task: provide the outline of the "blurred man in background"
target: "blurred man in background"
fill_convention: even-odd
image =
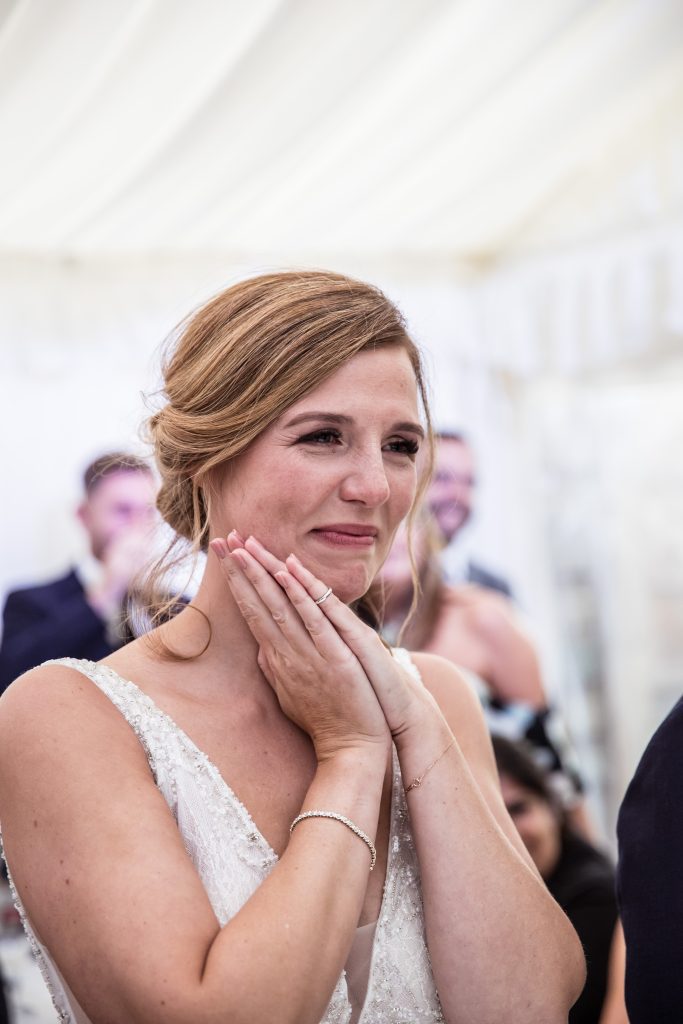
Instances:
[[[156,482],[148,464],[133,455],[115,452],[101,456],[88,466],[84,474],[84,496],[77,513],[89,539],[89,554],[65,575],[45,584],[22,589],[9,593],[4,609],[2,642],[0,648],[0,692],[22,673],[50,658],[70,657],[100,660],[132,637],[125,627],[125,606],[132,582],[149,558],[155,515]]]
[[[447,581],[454,584],[470,582],[499,591],[507,596],[511,596],[511,588],[506,581],[468,558],[463,546],[459,541],[459,535],[470,520],[472,515],[476,483],[476,470],[473,450],[463,434],[452,432],[439,432],[436,438],[434,471],[427,498],[428,504],[441,533],[445,550],[442,555],[442,562]]]

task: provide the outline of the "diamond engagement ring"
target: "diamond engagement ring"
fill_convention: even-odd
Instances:
[[[331,587],[328,587],[324,593],[319,598],[314,600],[315,605],[321,605],[333,592]]]

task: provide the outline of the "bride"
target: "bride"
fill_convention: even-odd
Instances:
[[[387,650],[372,627],[365,595],[389,550],[395,532],[419,497],[415,455],[430,434],[419,355],[395,308],[377,289],[333,273],[305,272],[261,276],[225,290],[187,321],[165,368],[165,403],[149,423],[162,480],[158,509],[179,536],[210,552],[199,593],[182,613],[97,664],[66,659],[44,665],[15,681],[0,701],[0,816],[5,857],[61,1021],[268,1024],[426,1022],[563,1022],[584,981],[583,954],[569,922],[548,894],[504,809],[488,738],[476,701],[453,667],[438,657]]]

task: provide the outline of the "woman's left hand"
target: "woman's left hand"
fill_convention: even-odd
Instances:
[[[283,573],[289,585],[284,591],[289,597],[298,596],[299,600],[294,606],[301,615],[305,609],[306,599],[323,613],[361,664],[374,690],[393,738],[399,747],[415,727],[431,716],[442,717],[438,706],[424,686],[399,665],[374,630],[361,621],[355,613],[332,593],[324,602],[316,606],[315,599],[327,589],[326,583],[318,579],[292,554],[282,563],[252,536],[244,540],[234,530],[227,539],[229,550],[234,551],[243,547],[282,585]]]

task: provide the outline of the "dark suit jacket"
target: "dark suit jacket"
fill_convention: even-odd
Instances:
[[[467,581],[499,592],[508,597],[512,597],[512,593],[510,585],[502,578],[492,573],[484,567],[473,562],[469,562],[467,569]]]
[[[617,874],[618,895],[627,946],[626,979],[626,1001],[630,1024],[682,1024],[683,1015],[683,697],[655,733],[642,758],[622,804],[618,818],[619,860]]]
[[[14,591],[8,595],[4,608],[2,641],[0,647],[0,693],[22,673],[49,659],[64,657],[86,658],[95,661],[108,656],[114,649],[106,635],[107,625],[88,604],[81,584],[75,572],[71,571],[65,576],[46,584]]]

